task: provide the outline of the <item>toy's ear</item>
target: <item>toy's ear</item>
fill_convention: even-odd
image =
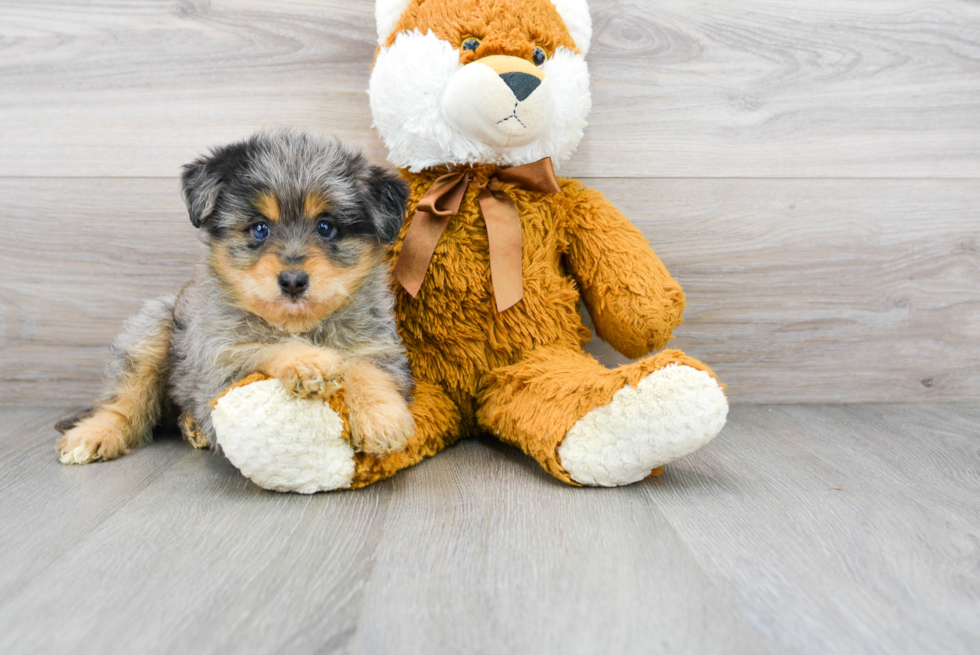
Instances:
[[[587,0],[550,0],[554,4],[577,46],[583,55],[587,54],[590,47],[592,32],[592,24]],[[376,0],[375,13],[379,45],[384,45],[412,0]]]
[[[243,162],[246,156],[247,144],[238,143],[216,149],[208,156],[199,158],[190,164],[184,166],[181,178],[182,184],[182,193],[192,224],[198,228],[205,224],[213,215],[222,191],[236,168]]]
[[[592,33],[592,23],[587,0],[552,0],[575,43],[583,55],[587,55],[590,48]]]
[[[409,192],[407,185],[399,176],[381,167],[370,165],[362,175],[360,181],[370,217],[380,240],[387,244],[393,243],[397,237],[404,221],[406,203]]]
[[[411,1],[412,0],[376,0],[375,14],[379,45],[384,45]]]

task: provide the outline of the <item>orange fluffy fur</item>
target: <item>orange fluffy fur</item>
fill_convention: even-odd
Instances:
[[[637,358],[664,347],[681,319],[685,301],[680,285],[672,278],[640,232],[599,193],[572,180],[560,179],[561,194],[547,195],[500,185],[514,200],[520,214],[523,237],[523,300],[502,314],[496,311],[490,277],[487,232],[477,201],[478,190],[499,168],[479,165],[467,168],[474,180],[439,243],[417,299],[396,285],[396,315],[418,385],[413,411],[418,428],[405,450],[385,458],[359,456],[355,488],[388,477],[466,435],[486,431],[524,450],[557,478],[574,485],[561,463],[556,450],[572,425],[594,408],[608,404],[618,390],[674,362],[712,373],[706,365],[673,349],[612,371],[603,367],[581,349],[591,336],[580,317],[578,303],[585,302],[600,336],[629,357]],[[490,55],[507,55],[529,59],[535,46],[543,48],[549,56],[560,46],[579,51],[551,0],[412,0],[385,44],[391,46],[400,31],[430,32],[457,48],[469,36],[482,40],[476,51],[460,50],[463,65]],[[417,174],[401,171],[412,187],[405,227],[390,254],[395,264],[418,201],[448,168],[435,168]]]
[[[416,30],[424,34],[431,30],[439,38],[457,47],[466,39],[471,37],[481,39],[480,47],[474,51],[461,51],[461,62],[465,64],[488,55],[507,55],[529,59],[535,46],[543,48],[549,55],[562,46],[577,52],[577,48],[558,12],[550,1],[521,2],[518,11],[514,0],[413,0],[404,12],[387,42],[388,47],[393,44],[398,32]]]
[[[608,404],[618,390],[669,364],[679,363],[712,373],[706,365],[672,349],[613,371],[605,368],[581,350],[590,337],[577,309],[580,298],[586,303],[601,336],[623,353],[637,358],[664,346],[681,319],[685,298],[678,283],[670,276],[641,233],[600,194],[568,179],[561,179],[561,194],[546,195],[501,185],[514,198],[522,220],[524,299],[512,308],[498,314],[493,299],[486,229],[476,198],[479,185],[498,169],[487,166],[472,167],[475,180],[439,243],[418,298],[396,288],[396,311],[402,336],[419,385],[412,410],[419,428],[404,451],[383,459],[360,457],[354,486],[369,484],[435,453],[462,436],[486,431],[524,450],[557,478],[574,485],[555,452],[570,427],[590,410]],[[411,186],[408,216],[442,170],[432,170],[416,175],[403,171]],[[397,262],[401,240],[392,249],[392,259]]]

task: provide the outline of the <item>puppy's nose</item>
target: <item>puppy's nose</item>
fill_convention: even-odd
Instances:
[[[533,93],[541,85],[541,79],[527,73],[519,72],[508,72],[500,74],[500,76],[511,90],[519,101],[523,101]]]
[[[297,270],[287,270],[281,272],[278,278],[278,283],[282,291],[286,294],[294,297],[303,294],[309,286],[309,276],[305,271]]]

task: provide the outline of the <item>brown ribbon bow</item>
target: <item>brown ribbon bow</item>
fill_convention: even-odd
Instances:
[[[491,274],[497,310],[503,312],[521,300],[523,296],[522,263],[522,235],[520,218],[513,200],[507,193],[499,188],[501,182],[511,184],[523,189],[543,193],[559,193],[560,189],[549,157],[530,164],[501,169],[480,186],[479,203],[487,228]],[[410,295],[417,296],[424,280],[435,249],[450,220],[457,212],[471,180],[469,173],[459,172],[444,175],[436,179],[419,203],[413,220],[407,231],[395,270],[395,277]]]

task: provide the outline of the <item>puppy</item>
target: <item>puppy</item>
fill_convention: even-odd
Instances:
[[[257,372],[278,379],[287,389],[301,398],[325,398],[342,386],[349,407],[353,447],[377,456],[402,449],[415,428],[407,403],[413,390],[411,371],[396,331],[384,252],[402,227],[407,188],[397,177],[369,163],[337,141],[286,131],[260,133],[249,140],[217,149],[183,169],[183,195],[192,221],[209,250],[192,281],[176,296],[150,301],[128,322],[111,349],[106,393],[93,409],[58,424],[64,435],[56,444],[61,462],[78,464],[117,458],[150,438],[153,427],[168,408],[177,408],[184,437],[196,447],[216,446],[209,402],[235,381]]]

